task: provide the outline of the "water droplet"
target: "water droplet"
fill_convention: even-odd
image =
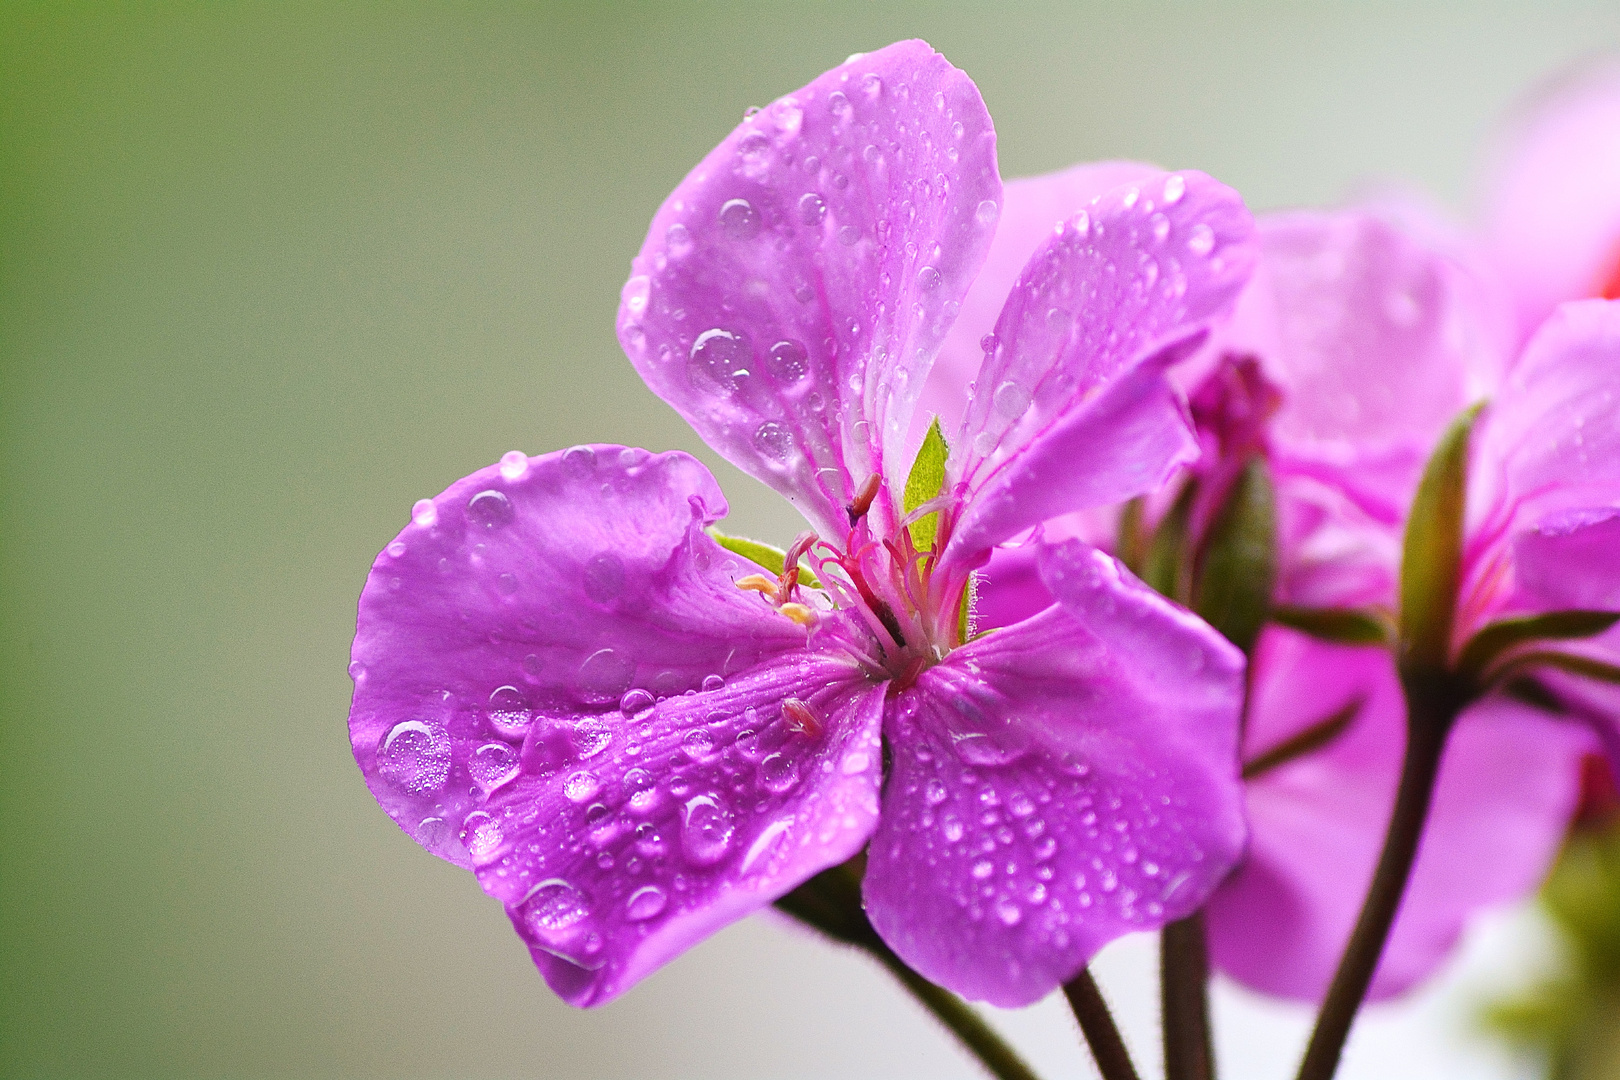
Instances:
[[[729,810],[714,795],[700,795],[688,800],[684,807],[681,838],[682,848],[691,863],[701,866],[711,865],[724,857],[731,843],[734,827]]]
[[[864,751],[858,750],[850,753],[842,760],[841,771],[846,775],[855,775],[865,771],[870,767],[871,757]]]
[[[971,869],[971,873],[974,878],[978,880],[984,880],[990,877],[993,872],[994,867],[991,861],[987,859],[982,859],[974,863]]]
[[[924,265],[917,273],[917,285],[920,290],[927,292],[937,289],[942,280],[942,276],[936,268]]]
[[[433,501],[429,499],[420,499],[413,504],[411,517],[414,524],[424,529],[433,527],[437,521],[437,509]]]
[[[476,493],[469,501],[467,507],[468,516],[475,524],[483,526],[486,530],[494,530],[504,526],[511,522],[515,513],[509,498],[502,492],[492,489]]]
[[[693,382],[700,387],[713,386],[727,393],[735,392],[740,380],[746,378],[751,360],[751,351],[745,338],[731,331],[715,328],[702,333],[695,340],[689,358],[688,369]]]
[[[801,343],[791,340],[782,340],[772,345],[769,353],[770,369],[781,382],[794,382],[802,378],[808,370],[808,360],[806,350]]]
[[[1150,219],[1150,228],[1156,241],[1163,242],[1168,238],[1171,228],[1169,219],[1163,213],[1154,213]]]
[[[880,97],[883,87],[881,78],[877,74],[868,73],[861,79],[861,86],[864,93],[869,100],[875,100]]]
[[[583,895],[564,879],[552,878],[539,883],[525,896],[520,906],[525,925],[537,936],[551,942],[589,916],[589,907]]]
[[[824,200],[817,192],[808,192],[800,197],[797,207],[799,219],[805,226],[814,226],[819,225],[825,216],[827,208]]]
[[[1122,197],[1122,205],[1128,209],[1134,206],[1139,198],[1139,191],[1136,187],[1132,186],[1125,191]]]
[[[942,831],[946,840],[953,843],[961,840],[964,834],[964,827],[961,821],[955,818],[948,818],[943,822]]]
[[[723,233],[732,241],[745,241],[753,239],[761,230],[761,221],[759,213],[748,200],[739,198],[729,200],[722,205],[719,212],[719,220]]]
[[[1186,187],[1185,178],[1178,174],[1173,174],[1165,180],[1163,191],[1162,204],[1168,206],[1179,202],[1185,193]]]
[[[769,139],[763,132],[754,131],[742,136],[737,145],[737,149],[740,156],[751,159],[760,159],[769,148]]]
[[[526,675],[532,678],[538,677],[544,668],[539,655],[531,653],[524,656],[521,662],[521,666]]]
[[[468,764],[468,770],[475,783],[489,792],[518,774],[519,761],[516,749],[504,742],[491,742],[479,747]]]
[[[568,799],[576,803],[582,803],[593,798],[601,791],[602,785],[600,780],[590,771],[579,771],[569,776],[563,786],[563,792]]]
[[[580,694],[589,702],[597,704],[617,702],[632,683],[635,670],[634,663],[611,648],[603,648],[591,654],[581,665],[578,676]]]
[[[519,589],[519,583],[517,577],[511,573],[501,573],[497,580],[497,587],[500,592],[506,595],[512,595]]]
[[[626,904],[626,917],[632,921],[643,921],[653,918],[663,911],[667,903],[667,895],[656,885],[646,885],[635,891],[629,898]]]
[[[828,102],[830,111],[838,122],[846,121],[850,116],[853,108],[847,96],[841,91],[834,91],[829,97]]]
[[[692,759],[698,761],[707,760],[714,755],[716,748],[716,737],[710,731],[700,728],[694,728],[686,733],[682,740],[682,750]]]
[[[721,676],[717,674],[711,674],[704,677],[701,684],[701,691],[711,693],[717,691],[723,688],[725,684],[725,679]]]
[[[597,463],[595,451],[590,446],[578,445],[566,450],[562,456],[563,464],[576,475],[583,476],[591,472],[595,467]]]
[[[928,781],[924,789],[924,796],[928,805],[937,806],[947,798],[947,791],[942,781],[934,777]]]
[[[365,665],[357,660],[351,662],[348,666],[348,673],[352,680],[358,683],[364,680],[366,672]]]
[[[504,454],[500,460],[499,471],[503,478],[509,481],[515,481],[521,479],[529,469],[529,458],[521,451],[513,450]]]
[[[791,430],[782,423],[775,421],[765,421],[755,431],[753,441],[756,449],[766,457],[779,462],[785,462],[793,455],[794,442]]]
[[[654,708],[655,702],[652,694],[645,690],[638,688],[631,688],[621,698],[619,704],[620,711],[627,718],[637,718]]]
[[[999,210],[998,204],[993,200],[983,200],[978,205],[975,212],[975,219],[981,227],[988,227],[994,224],[998,218]]]
[[[1000,384],[996,389],[993,396],[993,402],[998,413],[1009,419],[1016,419],[1022,416],[1030,407],[1032,400],[1029,390],[1012,380]]]
[[[852,246],[858,242],[861,236],[861,229],[854,225],[846,225],[838,230],[837,239],[844,246]]]
[[[377,768],[382,777],[407,795],[426,795],[436,793],[444,787],[451,769],[452,749],[448,733],[442,725],[429,720],[409,720],[393,726],[377,750]]]
[[[776,793],[784,793],[792,788],[798,780],[798,766],[796,760],[783,753],[774,753],[767,756],[759,765],[758,772],[760,783],[769,790]]]
[[[1215,234],[1209,225],[1201,222],[1192,226],[1189,232],[1186,245],[1188,250],[1195,255],[1202,256],[1207,256],[1212,252],[1215,245]]]
[[[666,243],[669,255],[677,259],[682,258],[691,252],[694,245],[690,232],[684,224],[676,223],[670,226],[666,234]]]
[[[572,739],[576,754],[581,759],[588,759],[604,751],[612,740],[612,733],[605,724],[597,720],[583,720],[576,725],[573,732]]]
[[[616,554],[605,552],[592,557],[585,565],[583,573],[583,584],[586,595],[593,601],[600,604],[607,604],[619,596],[624,586],[625,572],[622,560]]]
[[[995,911],[998,918],[1003,924],[1009,927],[1017,925],[1022,917],[1022,912],[1018,905],[1010,900],[1004,899],[997,902],[995,906]]]
[[[503,830],[498,819],[483,811],[475,811],[466,817],[460,835],[461,841],[476,862],[484,862],[494,855],[504,840]]]

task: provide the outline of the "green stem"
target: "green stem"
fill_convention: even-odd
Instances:
[[[1064,986],[1064,992],[1104,1080],[1138,1080],[1138,1075],[1119,1031],[1095,981],[1088,969],[1082,969],[1076,977]]]
[[[1202,914],[1195,914],[1165,926],[1161,934],[1161,1003],[1166,1079],[1171,1080],[1214,1080],[1214,1063],[1208,998],[1209,962]]]
[[[1430,806],[1443,749],[1459,706],[1426,694],[1414,693],[1410,684],[1407,688],[1409,718],[1407,741],[1399,787],[1381,855],[1359,917],[1324,1001],[1298,1074],[1298,1080],[1330,1080],[1338,1067],[1343,1047],[1374,974],[1409,879]]]
[[[868,946],[868,951],[893,974],[936,1019],[952,1032],[992,1075],[1003,1080],[1037,1080],[1036,1075],[985,1021],[961,999],[925,979],[910,968],[888,948]]]
[[[941,1023],[950,1030],[991,1075],[1001,1080],[1037,1080],[1036,1075],[998,1033],[962,1000],[916,973],[882,941],[868,921],[861,903],[861,880],[864,873],[864,856],[859,855],[845,864],[825,870],[777,901],[776,907],[834,940],[861,949],[885,967]]]

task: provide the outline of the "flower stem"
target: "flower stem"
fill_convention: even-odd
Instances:
[[[1104,1080],[1138,1080],[1138,1075],[1104,998],[1088,969],[1082,969],[1076,977],[1064,986],[1064,992]]]
[[[1361,912],[1327,994],[1298,1073],[1299,1080],[1330,1080],[1336,1071],[1346,1039],[1371,982],[1410,876],[1431,803],[1442,753],[1459,705],[1437,700],[1437,695],[1416,693],[1409,682],[1407,690],[1409,716],[1407,742],[1396,799],[1381,855]]]
[[[847,863],[823,871],[777,901],[776,907],[834,940],[861,949],[888,969],[929,1012],[958,1038],[988,1072],[999,1080],[1037,1080],[1036,1075],[998,1033],[962,1000],[916,973],[882,941],[868,921],[861,903],[861,880],[864,873],[864,856],[858,855]]]
[[[974,1055],[990,1074],[1002,1080],[1036,1080],[1036,1075],[984,1020],[961,999],[925,979],[910,968],[888,948],[880,946],[867,949],[880,962]]]
[[[1208,999],[1209,962],[1203,918],[1199,912],[1165,926],[1161,934],[1161,1004],[1166,1080],[1212,1080],[1215,1073]]]

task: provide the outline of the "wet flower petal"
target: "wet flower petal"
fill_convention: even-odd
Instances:
[[[725,514],[726,504],[708,471],[690,456],[599,445],[530,458],[521,472],[493,465],[459,481],[433,500],[377,558],[362,595],[352,657],[356,683],[349,724],[355,756],[375,796],[395,820],[432,852],[465,867],[475,861],[461,835],[463,821],[512,770],[519,747],[526,762],[549,749],[535,732],[545,730],[556,751],[593,756],[624,740],[621,704],[699,688],[707,676],[731,677],[783,652],[804,648],[805,632],[732,583],[753,568],[718,546],[702,529]]]
[[[882,470],[899,491],[910,463],[903,453],[907,426],[930,364],[990,243],[1001,197],[990,118],[973,83],[923,42],[910,41],[855,58],[749,117],[686,178],[658,212],[624,291],[618,322],[620,339],[640,375],[726,458],[788,496],[824,534],[845,526],[844,509],[870,474]]]
[[[1058,514],[1119,501],[1162,484],[1176,466],[1192,459],[1194,446],[1180,400],[1163,377],[1165,367],[1189,354],[1216,320],[1228,312],[1253,268],[1252,220],[1236,193],[1200,173],[1174,173],[1112,190],[1067,221],[1030,260],[997,320],[994,346],[985,356],[954,457],[968,500],[952,540],[956,558],[970,559],[994,544]]]
[[[712,689],[664,699],[616,728],[614,747],[597,757],[561,756],[526,771],[482,808],[500,828],[500,838],[483,853],[476,870],[484,890],[502,901],[550,986],[566,1000],[580,1007],[605,1003],[687,948],[785,893],[814,874],[851,857],[865,844],[877,818],[881,760],[879,729],[884,693],[844,660],[801,654],[778,658]],[[822,720],[813,735],[795,720],[804,709]]]
[[[886,787],[882,820],[869,850],[865,894],[873,926],[920,973],[971,998],[1006,1006],[1029,1005],[1075,974],[1104,943],[1133,930],[1153,928],[1196,909],[1239,857],[1244,835],[1234,750],[1242,690],[1242,656],[1205,625],[1123,574],[1112,560],[1076,541],[1048,551],[1041,572],[1061,605],[961,647],[894,700],[884,723],[894,759]]]

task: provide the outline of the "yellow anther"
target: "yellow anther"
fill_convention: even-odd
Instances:
[[[735,584],[740,589],[755,591],[759,592],[774,600],[778,594],[778,580],[761,574],[755,573],[736,579]]]
[[[808,626],[815,620],[815,611],[806,605],[794,602],[789,602],[780,605],[779,610],[784,616],[801,625]]]

